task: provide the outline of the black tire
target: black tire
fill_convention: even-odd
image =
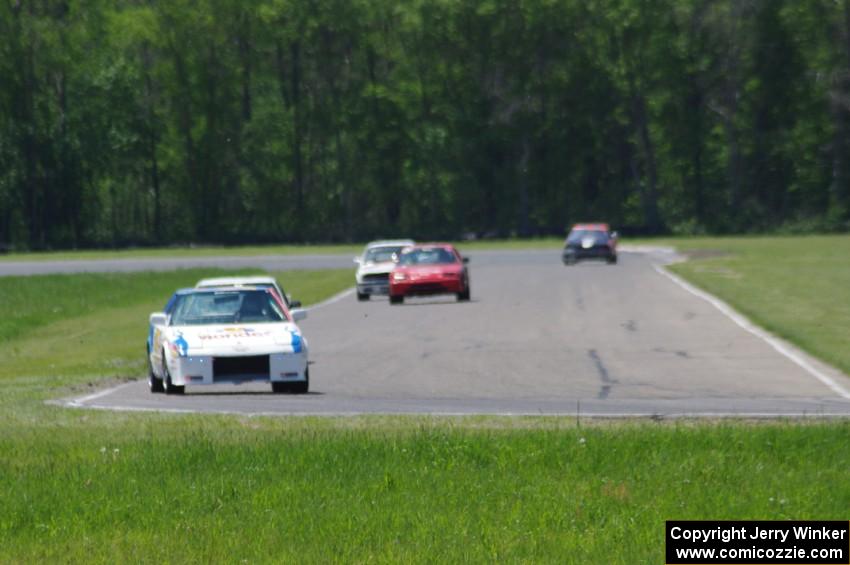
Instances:
[[[618,260],[616,255],[613,255],[607,259],[608,264],[616,264]]]
[[[304,394],[309,391],[309,367],[305,371],[305,380],[298,382],[272,382],[272,391],[277,394],[281,393]]]
[[[358,292],[357,295],[357,300],[360,301],[369,301],[371,295],[367,294],[363,294]]]
[[[148,379],[149,389],[151,393],[160,393],[164,392],[164,387],[163,380],[155,376],[152,366],[150,362],[150,354],[148,351]]]
[[[464,290],[461,292],[457,294],[457,300],[460,301],[468,301],[470,300],[471,290],[468,284],[467,284]]]
[[[166,377],[164,385],[164,391],[166,395],[183,395],[185,392],[185,386],[179,386],[172,384],[170,375]]]
[[[390,295],[389,299],[389,303],[392,305],[402,304],[404,300],[404,296],[394,296]]]
[[[305,368],[305,380],[300,382],[290,383],[290,391],[295,394],[306,394],[309,390],[309,368]]]
[[[564,257],[563,260],[564,265],[568,266],[575,265],[576,261],[576,259],[573,255],[568,257]]]
[[[164,391],[166,395],[182,395],[185,391],[185,386],[177,386],[172,383],[170,374],[168,370],[164,351],[163,350],[162,359],[162,366],[164,378]]]

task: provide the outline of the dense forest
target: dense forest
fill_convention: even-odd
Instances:
[[[850,0],[0,0],[0,248],[33,249],[204,242],[356,241],[378,236],[442,237],[559,234],[574,220],[604,220],[633,232],[720,233],[786,230],[847,230],[850,226]]]

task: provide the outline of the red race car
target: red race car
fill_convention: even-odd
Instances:
[[[401,304],[406,296],[423,296],[441,294],[456,294],[458,302],[470,300],[470,288],[468,271],[466,265],[468,258],[463,258],[451,244],[419,244],[403,249],[397,265],[391,273],[389,281],[389,304]]]

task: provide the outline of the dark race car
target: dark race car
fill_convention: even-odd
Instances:
[[[617,237],[616,232],[611,232],[607,224],[578,224],[574,225],[565,242],[565,246],[562,253],[562,260],[565,265],[571,265],[580,260],[589,259],[605,260],[610,264],[617,263]]]

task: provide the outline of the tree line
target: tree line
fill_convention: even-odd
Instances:
[[[1,0],[0,5],[0,248],[32,249],[204,242],[357,241],[379,236],[450,238],[464,235],[561,234],[572,221],[603,220],[636,232],[711,233],[850,229],[850,0],[305,0]]]

